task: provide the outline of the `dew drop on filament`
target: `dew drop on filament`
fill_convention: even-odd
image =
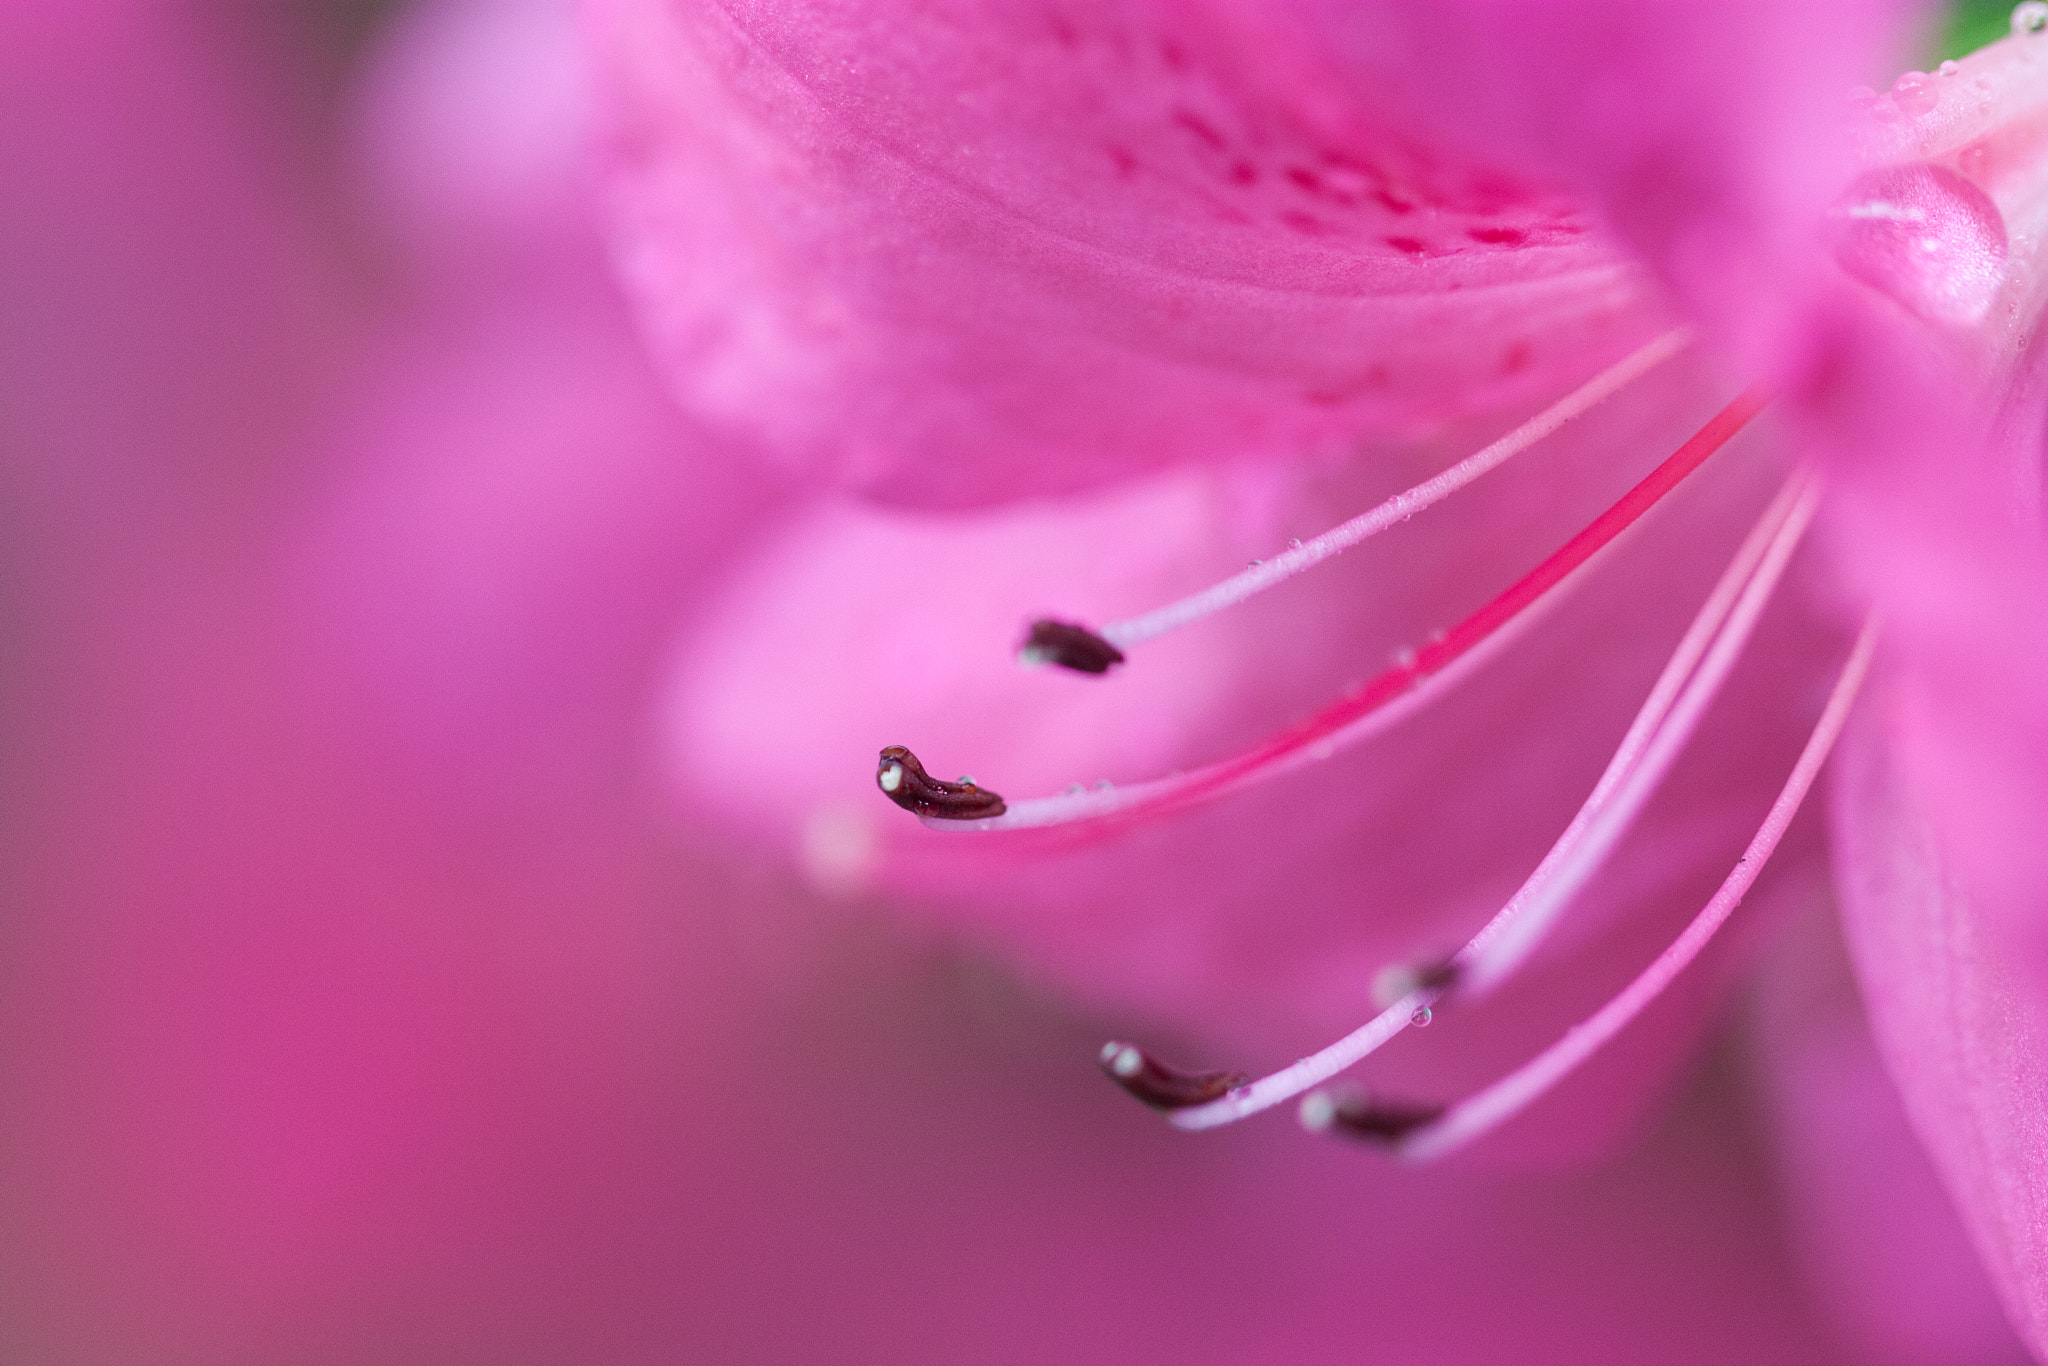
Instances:
[[[1410,1018],[1409,1024],[1415,1028],[1425,1028],[1433,1022],[1433,1012],[1430,1007],[1424,1006],[1415,1011]]]
[[[1986,314],[2005,277],[2007,238],[2000,211],[1981,188],[1947,167],[1924,163],[1883,169],[1861,176],[1830,212],[1837,228],[1834,255],[1843,270],[1927,321],[1948,324],[1973,324]]]

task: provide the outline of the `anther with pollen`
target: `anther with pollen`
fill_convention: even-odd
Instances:
[[[1024,663],[1033,665],[1049,663],[1078,672],[1099,675],[1125,660],[1123,652],[1094,631],[1080,625],[1048,619],[1034,621],[1019,649],[1019,657]]]
[[[1316,1090],[1305,1095],[1298,1110],[1301,1126],[1313,1132],[1335,1133],[1351,1138],[1386,1145],[1396,1144],[1411,1132],[1437,1120],[1444,1112],[1444,1107],[1383,1101],[1352,1089]]]
[[[1130,1094],[1155,1109],[1168,1112],[1214,1101],[1249,1080],[1244,1074],[1232,1072],[1184,1072],[1162,1063],[1141,1049],[1128,1043],[1113,1042],[1103,1045],[1098,1062],[1109,1077]]]
[[[931,777],[913,753],[903,746],[890,746],[880,751],[876,781],[881,791],[900,807],[922,817],[952,820],[972,820],[1002,815],[1006,809],[1002,797],[969,781],[951,782]]]

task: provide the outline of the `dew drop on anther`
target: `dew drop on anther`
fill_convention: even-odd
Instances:
[[[1949,168],[1923,163],[1881,169],[1858,178],[1830,213],[1836,227],[1835,258],[1847,273],[1926,320],[1951,324],[1974,323],[1986,314],[2005,277],[2008,238],[1997,205],[1977,186]]]
[[[2048,30],[2048,4],[2040,0],[2026,0],[2012,10],[2010,18],[2011,32],[2017,36],[2027,36],[2038,35]]]

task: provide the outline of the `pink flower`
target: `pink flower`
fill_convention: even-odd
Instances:
[[[1847,985],[1826,912],[1817,828],[1794,836],[1700,978],[1740,967],[1750,925],[1789,921],[1800,940],[1769,962],[1749,1064],[1721,1052],[1619,1156],[1521,1172],[1411,1168],[1249,1124],[1200,1142],[1143,1121],[1087,1064],[1101,1028],[1087,1012],[1254,1061],[1354,1018],[1357,975],[1435,935],[1452,897],[1482,914],[1566,818],[1660,658],[1617,646],[1609,622],[1671,637],[1724,558],[1733,525],[1775,481],[1771,447],[1730,445],[1609,559],[1636,572],[1590,581],[1467,689],[1476,706],[1367,751],[1389,780],[1276,785],[1113,847],[1066,887],[1066,922],[1034,928],[1029,878],[1012,901],[938,887],[942,869],[876,859],[872,751],[899,721],[929,759],[958,745],[1063,783],[1078,764],[1119,778],[1248,742],[1514,578],[1746,379],[1675,359],[1414,523],[1259,602],[1144,648],[1107,684],[1012,675],[1016,611],[1114,613],[1334,520],[1661,326],[1657,309],[1570,323],[1492,392],[1364,394],[1268,413],[1257,375],[1160,425],[1157,474],[1117,486],[1121,441],[1057,472],[1080,501],[1013,505],[969,461],[940,481],[905,465],[897,491],[985,509],[912,520],[776,483],[744,439],[675,410],[611,286],[589,222],[588,105],[565,14],[549,2],[430,0],[375,22],[352,7],[17,5],[0,17],[0,1358],[51,1361],[1994,1360],[2016,1349],[1907,1125]],[[1551,1012],[1596,1002],[1673,928],[1641,906],[1662,885],[1703,896],[1839,664],[1842,641],[1789,588],[1760,626],[1717,711],[1762,731],[1736,745],[1711,717],[1521,1001],[1411,1035],[1413,1095],[1515,1065]],[[804,704],[759,707],[725,792],[769,773],[790,799],[765,816],[678,826],[650,781],[652,710],[671,730],[734,642],[783,642]],[[1699,1001],[1692,975],[1585,1072],[1552,1153],[1585,1148],[1668,1074]],[[811,571],[902,597],[903,530],[959,602],[794,616],[781,632],[737,637],[750,593]],[[1387,931],[1347,927],[1343,904],[1286,923],[1233,920],[1233,906],[1273,910],[1274,880],[1348,899],[1376,869],[1406,880],[1415,910]],[[1332,857],[1328,831],[1394,819],[1428,799],[1412,830],[1481,818],[1502,846],[1432,839]],[[1293,468],[1296,445],[1397,421],[1412,443],[1354,467]],[[1022,980],[919,927],[980,904],[976,933],[1039,969]],[[1143,354],[1081,353],[1112,417],[1119,387],[1167,394]],[[1214,469],[1174,461],[1268,432],[1274,463]],[[901,642],[884,690],[829,633]],[[1381,348],[1488,373],[1422,327]],[[788,856],[860,907],[918,910],[878,921],[795,886]],[[1252,955],[1160,962],[1236,925]],[[1290,329],[1214,339],[1254,369]],[[663,752],[675,773],[716,777],[730,754]],[[883,874],[930,876],[921,901],[874,895]],[[1769,1112],[1783,1195],[1747,1136]],[[775,417],[828,436],[823,399]],[[997,719],[936,692],[959,678]]]
[[[670,751],[690,804],[782,848],[828,886],[890,889],[1100,1009],[1140,1013],[1204,1050],[1278,1063],[1363,1021],[1377,980],[1389,1030],[1453,1004],[1461,1027],[1372,1059],[1374,1085],[1409,1104],[1482,1097],[1402,1141],[1428,1148],[1507,1119],[1489,1084],[1543,1054],[1497,1143],[1526,1156],[1599,1146],[1633,1118],[1703,1021],[1741,945],[1717,939],[1701,968],[1657,956],[1704,902],[1711,934],[1771,854],[1880,643],[1834,782],[1831,832],[1793,824],[1775,876],[1825,900],[1800,864],[1830,857],[1858,978],[1885,1061],[2020,1334],[2048,1353],[2048,1084],[2035,1060],[2048,1006],[2039,972],[2048,648],[2040,519],[2044,26],[2036,6],[2017,9],[2010,40],[1845,106],[1841,93],[1890,62],[1905,12],[1892,6],[1364,5],[947,5],[905,17],[853,2],[785,8],[611,0],[590,7],[616,103],[621,260],[673,386],[694,411],[744,432],[802,475],[879,501],[819,500],[748,558],[682,646]],[[1104,681],[1008,671],[1017,624],[1052,613],[1102,630],[1033,638],[1100,671],[1158,624],[1141,612],[1419,481],[1684,323],[1701,330],[1685,358],[1633,365],[1619,395],[1439,508],[1306,579],[1164,642]],[[1710,462],[1554,601],[1540,567],[1674,448]],[[894,741],[982,781],[947,785],[885,751],[881,786],[922,813],[1101,834],[924,837],[863,792],[867,754]],[[1301,1089],[1222,1093],[1112,1047],[1111,1072],[1203,1123]],[[1651,686],[1683,639],[1740,660],[1698,718]],[[1734,549],[1746,533],[1788,555],[1815,500],[1819,532],[1784,591]],[[1577,1020],[1629,1025],[1562,1082],[1544,1046]],[[1419,1112],[1349,1111],[1330,1097],[1312,1115],[1404,1131]],[[1762,431],[1731,404],[1749,378],[1780,395]],[[1749,608],[1693,615],[1721,571]],[[1016,801],[1099,775],[1124,787]],[[1540,597],[1541,629],[1505,629]]]

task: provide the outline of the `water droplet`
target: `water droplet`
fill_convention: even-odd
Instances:
[[[1294,538],[1289,541],[1288,545],[1290,550],[1300,550],[1304,544],[1300,538]]]
[[[971,775],[963,774],[957,779],[958,783],[965,785],[976,785],[975,780]]]
[[[1931,112],[1939,103],[1940,95],[1933,79],[1924,72],[1910,71],[1898,77],[1891,90],[1892,100],[1902,114],[1915,117]]]
[[[1410,1018],[1410,1025],[1415,1028],[1425,1028],[1433,1022],[1433,1012],[1430,1007],[1424,1006],[1413,1013]]]
[[[1948,59],[1941,62],[1937,68],[1936,74],[1942,77],[1952,77],[1959,71],[1960,67],[1958,62],[1952,59]]]
[[[1971,324],[1984,316],[2005,278],[2007,235],[1999,210],[1979,187],[1948,168],[1925,163],[1884,169],[1861,176],[1830,212],[1838,227],[1834,256],[1845,271],[1929,322]]]
[[[1067,795],[1077,795],[1082,793],[1086,790],[1081,783],[1076,782],[1069,785],[1065,790]]]
[[[2010,22],[2011,32],[2017,36],[2037,35],[2048,29],[2048,4],[2040,0],[2026,0],[2011,11]]]
[[[1105,779],[1097,781],[1096,790],[1101,791],[1108,791],[1112,790],[1114,785],[1111,780]]]
[[[1248,568],[1255,568],[1260,566],[1265,562],[1261,559],[1253,559],[1248,562]]]

